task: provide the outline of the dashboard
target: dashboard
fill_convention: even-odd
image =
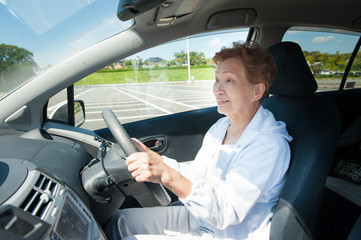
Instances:
[[[0,209],[0,219],[1,225],[0,236],[14,240],[14,236],[20,238],[27,237],[27,239],[52,239],[56,240],[69,239],[105,239],[101,229],[97,224],[90,211],[85,204],[72,190],[36,169],[36,166],[28,162],[17,159],[6,159],[2,158],[0,161],[1,185],[6,191],[1,194],[2,206]],[[11,195],[12,196],[4,201],[4,197]]]
[[[80,171],[93,157],[77,142],[64,138],[55,138],[44,131],[37,129],[25,134],[0,136],[0,150],[1,154],[0,163],[0,239],[52,239],[56,240],[75,239],[106,239],[99,224],[90,209],[94,205],[82,188],[79,175]]]
[[[142,207],[157,206],[161,203],[155,195],[160,188],[153,189],[154,186],[138,183],[132,178],[125,164],[124,155],[119,145],[101,138],[92,131],[54,123],[46,123],[43,129],[35,129],[26,133],[20,132],[1,132],[0,139],[0,239],[51,239],[55,240],[78,239],[106,239],[102,229],[111,217],[125,202],[127,196],[132,196]]]

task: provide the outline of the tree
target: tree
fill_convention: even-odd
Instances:
[[[359,51],[355,58],[353,63],[352,66],[351,70],[359,72],[360,70],[361,72],[361,51]]]
[[[35,62],[33,58],[33,53],[23,48],[18,47],[13,45],[0,44],[0,91],[7,91],[17,86],[25,81],[31,77],[35,75],[34,69],[37,68],[37,64]]]
[[[148,61],[144,61],[143,64],[143,68],[144,66],[147,67],[149,66],[149,62]]]
[[[176,60],[172,60],[168,62],[168,66],[177,66],[177,64]]]
[[[318,60],[319,61],[325,64],[329,61],[329,54],[327,53],[320,53]]]
[[[142,58],[141,58],[137,56],[132,60],[132,61],[131,63],[134,70],[136,71],[143,65],[142,61],[143,62]]]
[[[127,68],[132,68],[132,60],[126,60],[124,63],[124,67]]]
[[[202,65],[207,63],[205,62],[207,62],[205,58],[204,53],[200,52],[200,53],[192,51],[191,53],[190,51],[190,64],[193,65]]]
[[[205,58],[204,53],[200,52],[190,51],[192,52],[189,52],[190,61],[190,65],[199,65],[206,64],[207,62],[207,60]],[[175,61],[178,65],[183,65],[187,64],[187,54],[185,51],[181,50],[181,52],[178,52],[174,53]]]
[[[183,65],[187,63],[187,53],[185,51],[181,50],[181,52],[178,52],[174,53],[175,61],[177,64],[178,65]]]
[[[308,55],[305,57],[307,62],[312,65],[314,62],[315,64],[315,60],[313,56],[312,55]]]
[[[306,59],[309,64],[311,69],[314,73],[319,71],[321,70],[325,70],[338,72],[342,72],[345,70],[349,60],[351,56],[351,53],[344,53],[340,54],[339,50],[334,54],[316,52],[312,52],[304,51],[304,55]],[[361,52],[360,50],[356,57],[351,67],[351,71],[357,72],[361,70]]]
[[[344,57],[341,55],[340,54],[338,50],[336,53],[336,54],[330,56],[328,63],[329,63],[329,68],[332,70],[340,71],[338,70],[343,69],[346,67]]]

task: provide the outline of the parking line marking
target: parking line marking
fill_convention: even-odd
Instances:
[[[106,102],[98,103],[90,103],[86,102],[87,104],[87,106],[92,106],[92,107],[108,105],[117,105],[122,106],[139,105],[144,105],[144,103],[139,103],[139,101],[128,101],[124,102],[124,101],[119,102],[115,101],[114,102],[110,101]]]
[[[144,103],[151,106],[164,112],[168,114],[173,114],[173,113],[156,105],[146,101],[131,94],[119,89],[116,88],[112,88],[115,90],[127,95]]]
[[[137,111],[148,110],[152,110],[155,108],[136,108],[135,109],[131,109],[115,110],[111,110],[115,113],[116,112],[122,112]],[[104,112],[102,111],[95,111],[91,112],[87,112],[87,114],[96,114]]]
[[[50,118],[52,117],[55,112],[58,108],[68,102],[66,101],[68,100],[65,100],[53,106],[48,108],[47,110],[48,112],[50,111],[54,111],[50,114]],[[74,99],[77,98],[82,95],[90,91],[91,90],[93,89],[89,89],[85,91],[78,94],[74,96]]]
[[[129,98],[125,99],[112,99],[100,100],[96,101],[98,100],[92,100],[82,99],[85,101],[89,104],[99,104],[106,103],[111,102],[109,103],[114,103],[119,102],[117,103],[128,102],[132,102],[129,99]],[[133,102],[139,102],[134,100]]]
[[[187,107],[194,109],[199,109],[199,108],[192,105],[184,104],[183,103],[168,99],[160,97],[155,96],[153,95],[147,94],[140,92],[128,89],[126,90],[128,91],[139,94],[143,95],[157,99],[164,101],[170,102],[176,104]]]
[[[114,108],[121,107],[134,107],[143,106],[146,104],[144,103],[139,103],[137,104],[126,104],[128,105],[121,104],[117,105],[111,104],[107,104],[96,106],[89,106],[87,105],[86,109],[96,109],[108,107]],[[127,110],[131,110],[133,109],[129,109]],[[155,107],[151,108],[154,109],[154,108]]]
[[[127,119],[142,118],[148,118],[155,117],[164,116],[167,114],[152,114],[150,115],[144,115],[124,117],[116,117],[120,120],[125,119],[123,120]],[[87,119],[89,120],[85,120],[85,122],[89,122],[104,121],[104,119]]]

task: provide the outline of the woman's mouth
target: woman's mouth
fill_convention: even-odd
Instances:
[[[222,106],[229,102],[229,100],[218,98],[216,99],[217,101],[218,106]]]

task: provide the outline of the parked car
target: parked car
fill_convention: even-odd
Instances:
[[[103,231],[112,215],[120,208],[168,205],[178,198],[161,185],[135,182],[125,166],[124,158],[135,150],[128,136],[138,138],[153,150],[185,163],[193,160],[209,127],[221,117],[216,109],[212,94],[215,67],[211,59],[216,52],[235,41],[255,41],[268,48],[276,61],[278,72],[264,107],[272,111],[277,119],[286,122],[289,133],[294,139],[290,144],[292,153],[289,174],[271,223],[271,239],[358,239],[361,220],[357,221],[361,213],[360,183],[361,81],[359,76],[348,77],[348,72],[360,72],[361,1],[351,0],[342,1],[228,0],[152,0],[105,0],[51,1],[28,0],[24,1],[0,1],[0,223],[0,239],[106,239]],[[310,68],[315,61],[319,72],[339,72],[343,76],[314,78]],[[158,59],[158,62],[144,63],[146,59]]]

